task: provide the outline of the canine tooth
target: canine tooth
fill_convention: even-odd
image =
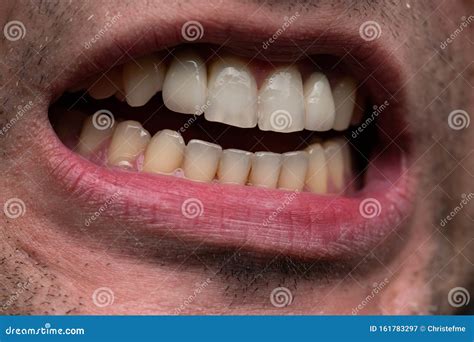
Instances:
[[[269,75],[265,80],[259,92],[258,119],[258,127],[262,130],[266,131],[270,130],[280,132],[293,132],[303,130],[305,117],[302,79],[299,71],[296,67],[292,66],[288,68],[279,68]]]
[[[158,56],[154,55],[141,57],[135,61],[129,62],[123,66],[123,86],[126,100],[129,105],[133,107],[139,107],[145,105],[156,93],[162,89],[164,79],[166,70],[164,63]]]
[[[85,119],[79,139],[76,151],[81,155],[85,157],[89,156],[95,153],[100,146],[111,137],[114,131],[115,126],[111,125],[110,127],[103,127],[106,129],[99,129],[94,125],[92,116]]]
[[[335,84],[333,88],[333,95],[335,106],[335,113],[334,130],[341,131],[346,129],[349,127],[354,109],[355,100],[356,98],[356,83],[354,79],[350,77],[345,77],[338,80]]]
[[[249,183],[253,185],[265,187],[270,188],[275,188],[277,187],[281,166],[281,155],[276,153],[268,152],[256,152],[252,158],[252,164],[249,179]]]
[[[217,170],[222,148],[218,145],[199,140],[194,139],[189,141],[185,151],[183,167],[184,174],[187,178],[198,181],[209,182],[213,180]]]
[[[316,193],[323,194],[327,193],[328,184],[328,171],[325,153],[323,148],[320,144],[316,143],[309,146],[307,149],[309,155],[308,164],[308,168],[305,183],[307,188],[312,192]]]
[[[327,163],[329,184],[332,191],[330,192],[341,192],[344,188],[345,176],[347,172],[347,167],[345,164],[345,160],[347,157],[345,154],[345,146],[347,142],[341,139],[333,139],[328,141],[323,144],[324,149]]]
[[[93,98],[98,100],[107,98],[113,96],[121,86],[121,74],[120,69],[116,67],[112,69],[107,73],[101,76],[96,82],[92,83],[88,90],[90,96]]]
[[[299,191],[303,189],[305,181],[305,177],[307,172],[308,162],[308,153],[305,151],[298,151],[294,152],[290,152],[282,154],[282,165],[279,177],[278,184],[278,188],[283,189]]]
[[[252,153],[245,151],[234,149],[225,149],[222,153],[217,174],[218,178],[221,183],[246,184],[248,177],[251,165],[251,159]]]
[[[305,108],[306,115],[305,118],[305,128],[309,130],[318,131],[328,131],[333,127],[335,118],[335,105],[330,85],[328,79],[323,73],[315,72],[305,81],[304,86]]]
[[[124,121],[118,124],[113,135],[109,148],[108,157],[108,164],[115,166],[121,166],[129,168],[132,168],[136,159],[145,149],[150,140],[150,134],[142,126],[139,122],[128,120],[129,121]]]
[[[164,103],[168,109],[176,112],[200,115],[204,110],[207,92],[207,68],[202,58],[192,51],[181,51],[176,54],[170,65],[165,78],[162,92]]]
[[[257,124],[257,85],[253,75],[245,63],[236,58],[227,57],[223,59],[219,59],[212,64],[210,68],[208,84],[208,104],[205,113],[205,118],[210,121],[215,121],[243,128],[255,127]]]
[[[158,173],[171,173],[181,166],[184,154],[185,144],[183,139],[180,133],[172,130],[165,129],[155,134],[146,148],[144,159],[143,171]]]

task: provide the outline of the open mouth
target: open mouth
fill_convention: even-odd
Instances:
[[[119,191],[120,198],[102,219],[112,216],[148,234],[167,234],[170,230],[181,239],[227,248],[241,248],[305,258],[344,258],[365,253],[391,234],[406,215],[409,201],[405,165],[409,150],[409,139],[403,129],[403,118],[396,116],[403,107],[388,94],[379,92],[380,80],[370,80],[368,69],[355,71],[341,56],[324,53],[293,59],[273,53],[271,57],[253,56],[235,46],[224,47],[210,44],[177,45],[143,53],[130,60],[121,60],[90,76],[70,83],[49,110],[50,122],[64,146],[64,159],[68,160],[60,179],[71,191],[88,194],[85,206],[101,205]]]

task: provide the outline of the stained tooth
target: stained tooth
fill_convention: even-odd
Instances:
[[[128,168],[133,168],[136,159],[145,149],[150,140],[150,134],[143,128],[139,122],[128,120],[130,121],[124,121],[118,124],[113,135],[109,148],[108,157],[108,164],[115,166],[120,166]]]
[[[354,79],[350,77],[345,77],[338,80],[335,84],[333,88],[333,95],[335,106],[335,110],[336,114],[333,129],[339,131],[347,129],[349,127],[354,109],[354,107],[356,96],[356,83]]]
[[[305,178],[308,166],[308,153],[305,151],[298,151],[296,152],[292,152],[284,153],[283,155],[281,171],[279,177],[278,184],[278,188],[283,189],[300,191],[304,188]]]
[[[323,144],[324,149],[327,163],[328,171],[328,176],[329,184],[331,192],[335,192],[337,193],[343,190],[345,185],[345,178],[347,174],[348,166],[344,164],[347,159],[349,151],[345,145],[349,143],[342,139],[332,139]]]
[[[288,68],[279,68],[267,77],[259,91],[258,120],[258,127],[262,130],[266,131],[270,130],[280,132],[293,132],[303,130],[305,118],[303,90],[301,74],[296,67],[292,66]]]
[[[246,184],[248,177],[251,165],[251,159],[252,153],[245,151],[234,149],[228,149],[223,151],[221,157],[217,174],[218,178],[221,183]]]
[[[162,173],[171,173],[181,166],[184,155],[185,143],[180,133],[172,130],[162,130],[153,136],[145,151],[143,170],[147,172]]]
[[[207,68],[202,58],[192,51],[181,51],[176,54],[166,74],[163,86],[163,99],[166,107],[175,112],[200,115],[204,110],[207,93]]]
[[[249,183],[256,186],[260,186],[270,188],[275,188],[277,187],[281,166],[281,155],[276,153],[268,152],[256,152],[252,157],[252,163],[251,170],[249,178]]]
[[[305,128],[309,130],[318,131],[327,131],[333,128],[335,117],[335,105],[330,85],[326,76],[321,73],[315,72],[304,82],[305,109],[306,113],[305,120]]]
[[[226,57],[223,59],[219,59],[212,64],[210,68],[208,84],[208,104],[205,113],[205,118],[210,121],[216,121],[243,128],[255,127],[257,124],[257,86],[253,75],[245,63],[236,58]]]
[[[186,147],[185,152],[183,167],[185,177],[194,180],[206,182],[212,181],[215,177],[218,166],[219,160],[222,150],[222,148],[218,145],[203,141],[194,139],[190,141]]]
[[[109,97],[115,94],[118,89],[120,89],[121,83],[121,73],[120,68],[117,67],[110,70],[107,74],[103,75],[95,82],[89,87],[88,91],[90,96],[95,99],[104,99]]]
[[[135,61],[129,62],[123,66],[123,84],[126,101],[131,107],[139,107],[145,105],[156,93],[162,89],[164,79],[166,70],[164,63],[158,56],[152,55],[140,58]]]
[[[323,147],[318,143],[310,145],[307,149],[308,153],[309,153],[308,166],[305,183],[307,188],[312,192],[322,194],[328,193],[328,171],[325,153]]]
[[[97,126],[100,128],[105,128],[103,129],[99,129],[94,125],[92,116],[85,119],[79,139],[76,151],[83,156],[87,157],[95,153],[112,135],[114,131],[115,127],[114,125],[103,127]]]

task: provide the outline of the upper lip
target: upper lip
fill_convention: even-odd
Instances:
[[[79,157],[62,145],[50,129],[42,133],[56,152],[43,154],[57,179],[73,195],[73,199],[84,212],[92,213],[113,197],[113,202],[101,215],[101,226],[119,221],[145,234],[166,235],[211,245],[226,246],[308,258],[338,259],[362,255],[376,246],[398,227],[410,209],[408,192],[411,175],[401,171],[402,176],[373,182],[355,197],[320,196],[309,193],[299,193],[294,196],[290,192],[214,184],[203,184],[166,176],[129,173],[101,168]],[[253,56],[258,50],[270,59],[294,57],[295,51],[305,51],[305,55],[326,54],[343,59],[353,75],[362,82],[370,94],[374,103],[382,103],[387,99],[391,102],[390,115],[379,119],[394,122],[394,118],[406,108],[404,93],[398,90],[402,88],[404,77],[399,61],[381,42],[368,43],[360,38],[357,27],[327,29],[325,23],[315,23],[308,31],[308,26],[297,22],[268,49],[262,52],[261,43],[269,38],[281,23],[261,27],[258,19],[251,19],[241,26],[241,18],[231,15],[214,18],[203,9],[198,20],[205,30],[201,42],[226,45],[238,53]],[[181,34],[181,27],[187,21],[181,18],[175,21],[159,22],[144,19],[114,28],[109,39],[105,37],[98,43],[83,51],[63,79],[51,84],[50,100],[58,97],[75,82],[99,71],[107,70],[131,57],[136,57],[185,42]],[[364,199],[371,199],[380,206],[379,215],[369,219],[360,214],[360,205]],[[186,204],[196,205],[199,215],[183,215]],[[384,167],[382,162],[377,169],[382,172]]]

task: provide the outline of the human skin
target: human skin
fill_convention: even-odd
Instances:
[[[32,101],[33,106],[0,137],[1,162],[0,195],[3,204],[10,198],[20,198],[25,204],[25,214],[13,219],[2,214],[0,230],[0,303],[4,314],[351,314],[373,290],[374,283],[385,285],[356,313],[363,314],[448,314],[458,312],[448,301],[448,292],[455,287],[464,287],[473,294],[474,254],[474,204],[469,203],[445,225],[439,224],[462,200],[462,195],[474,192],[473,126],[454,131],[448,124],[448,115],[457,108],[474,114],[473,89],[474,81],[472,23],[443,50],[439,46],[459,25],[462,17],[472,15],[474,7],[471,1],[364,2],[314,1],[291,2],[281,1],[132,1],[21,2],[6,0],[0,4],[1,25],[13,20],[20,20],[26,27],[26,36],[19,41],[0,40],[0,123],[3,127],[16,116],[18,107]],[[91,57],[83,45],[86,37],[93,37],[104,25],[105,12],[121,13],[120,25],[112,26],[96,46],[113,46],[113,39],[140,21],[166,22],[178,17],[182,20],[199,20],[204,24],[225,27],[235,21],[258,25],[270,37],[281,25],[281,18],[300,12],[296,25],[311,27],[316,22],[322,26],[343,25],[357,32],[361,23],[372,19],[381,26],[382,36],[371,44],[399,62],[404,84],[394,97],[404,95],[407,99],[406,123],[412,137],[410,172],[413,180],[410,209],[389,247],[382,243],[363,255],[350,260],[298,259],[291,256],[266,254],[234,248],[224,249],[182,240],[177,236],[147,236],[113,215],[102,215],[96,224],[108,229],[84,228],[84,218],[99,208],[100,203],[83,204],[81,196],[58,182],[55,172],[60,164],[50,165],[50,141],[40,140],[50,128],[47,122],[47,109],[57,89],[58,79],[66,83],[78,66],[87,64]],[[293,297],[291,304],[283,308],[275,307],[269,299],[272,290],[282,286],[289,288]],[[112,290],[114,301],[105,306],[96,305],[92,298],[95,291],[104,287]]]

